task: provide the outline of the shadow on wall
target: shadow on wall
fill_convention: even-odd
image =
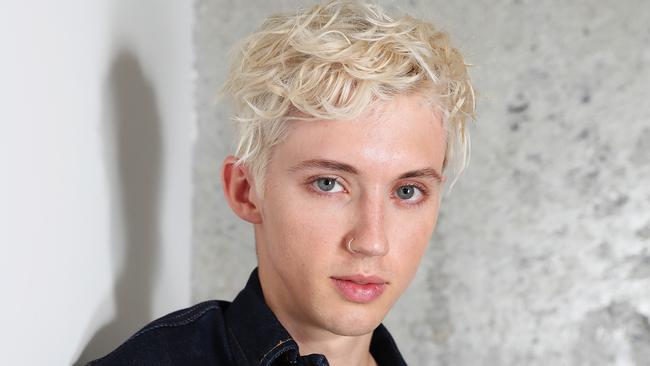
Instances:
[[[112,63],[105,90],[108,112],[103,133],[105,137],[106,159],[111,179],[111,192],[112,232],[115,236],[111,238],[112,265],[116,272],[113,293],[108,295],[107,302],[115,303],[115,317],[94,333],[75,365],[79,365],[110,352],[152,318],[152,294],[159,263],[159,230],[158,223],[160,184],[162,172],[161,151],[161,124],[154,90],[145,76],[138,60],[131,52],[123,50],[118,52]],[[95,319],[102,319],[104,314],[96,314]],[[102,257],[91,260],[104,260]]]

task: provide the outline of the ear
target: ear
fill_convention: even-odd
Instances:
[[[229,156],[224,159],[221,172],[221,179],[225,197],[229,205],[235,214],[244,220],[254,224],[258,224],[262,223],[262,217],[259,209],[257,205],[257,197],[252,177],[246,165],[235,165],[237,158],[233,156]]]

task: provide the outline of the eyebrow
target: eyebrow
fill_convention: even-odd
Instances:
[[[421,169],[407,172],[401,175],[400,175],[399,179],[413,178],[428,177],[432,178],[438,182],[442,182],[443,179],[440,173],[436,170],[432,168],[424,168],[426,169]]]
[[[312,159],[303,161],[289,168],[289,172],[296,172],[301,170],[316,169],[323,169],[335,171],[339,171],[357,175],[359,174],[358,170],[354,167],[345,163],[331,160],[321,159]],[[438,182],[442,182],[443,179],[441,175],[436,169],[430,168],[425,168],[406,172],[400,175],[398,179],[416,178],[427,177],[431,178]]]
[[[358,170],[352,166],[348,164],[331,160],[315,159],[303,161],[289,169],[290,172],[295,172],[300,170],[315,169],[323,169],[346,172],[352,174],[358,174]]]

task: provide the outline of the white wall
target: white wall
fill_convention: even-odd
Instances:
[[[0,13],[0,297],[0,358],[5,365],[68,365],[106,353],[150,319],[190,303],[190,159],[193,125],[191,90],[191,1],[69,0],[55,1],[4,1]]]

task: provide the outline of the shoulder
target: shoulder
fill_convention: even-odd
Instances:
[[[229,360],[224,318],[224,313],[230,302],[213,300],[200,303],[191,307],[173,312],[150,323],[137,332],[114,351],[100,359],[91,362],[86,366],[127,365],[166,365],[221,364],[225,360]]]

